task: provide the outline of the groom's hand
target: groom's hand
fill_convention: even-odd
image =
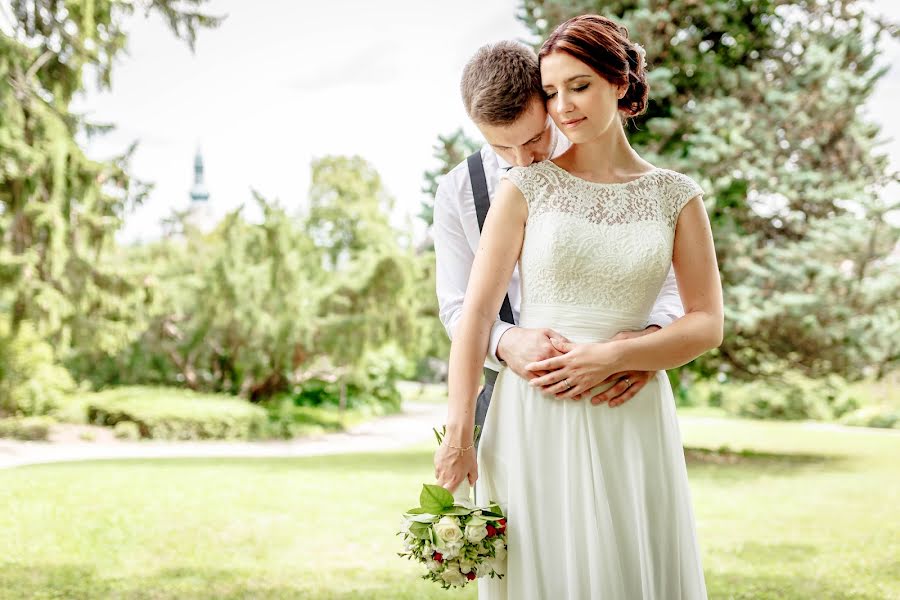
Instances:
[[[538,372],[529,371],[525,369],[525,365],[557,356],[562,353],[554,347],[551,339],[567,341],[561,334],[549,329],[539,329],[516,327],[512,327],[501,336],[497,350],[497,358],[506,363],[507,367],[527,381],[542,374]]]

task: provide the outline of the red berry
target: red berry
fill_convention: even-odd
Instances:
[[[506,520],[504,519],[499,519],[501,520],[497,521],[498,528],[501,532],[505,531],[506,527]]]
[[[470,580],[470,581],[475,579],[476,577],[475,573],[471,571],[470,572],[466,574],[467,579]]]
[[[487,537],[492,537],[496,535],[497,531],[492,525],[488,524],[486,527],[487,533]]]
[[[434,552],[433,557],[434,560],[439,563],[442,563],[443,558],[442,554],[438,552]]]

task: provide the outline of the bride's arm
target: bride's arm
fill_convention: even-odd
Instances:
[[[530,384],[537,387],[556,386],[549,389],[554,393],[564,388],[566,379],[580,394],[583,387],[581,381],[589,372],[595,379],[598,373],[607,375],[624,371],[654,371],[674,368],[685,364],[722,343],[724,316],[721,286],[709,220],[701,199],[698,195],[689,201],[681,211],[676,224],[673,251],[673,263],[679,292],[686,314],[663,329],[641,337],[594,344],[578,364],[566,364],[566,355],[526,365],[526,370],[551,371],[546,375],[531,380]]]
[[[523,243],[525,223],[528,213],[526,201],[519,189],[507,180],[502,180],[485,221],[478,249],[475,255],[463,306],[462,315],[451,344],[449,375],[449,392],[447,430],[444,440],[435,457],[436,474],[439,484],[452,491],[468,474],[471,484],[477,477],[473,451],[462,453],[448,446],[467,448],[473,443],[475,403],[483,364],[487,353],[491,330],[506,292]]]

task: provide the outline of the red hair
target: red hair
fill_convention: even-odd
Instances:
[[[635,116],[646,110],[649,90],[646,79],[644,49],[629,40],[626,28],[605,17],[597,15],[582,15],[570,19],[557,27],[543,44],[538,55],[539,61],[554,52],[563,52],[586,64],[613,86],[628,86],[624,96],[618,103],[618,108],[629,116]]]

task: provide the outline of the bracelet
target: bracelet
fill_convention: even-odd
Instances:
[[[449,448],[454,449],[459,451],[459,454],[462,454],[469,450],[473,449],[474,447],[474,443],[468,446],[469,447],[464,447],[454,446],[448,442],[447,445]]]

